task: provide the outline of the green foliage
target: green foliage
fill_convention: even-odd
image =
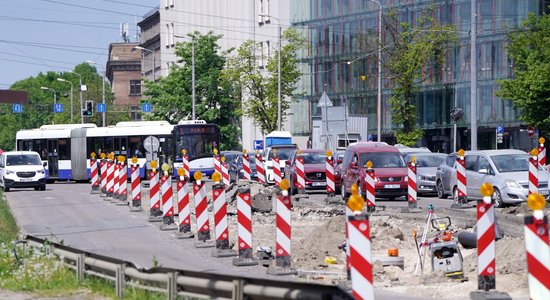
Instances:
[[[278,82],[278,50],[273,51],[274,55],[268,58],[267,73],[262,72],[255,66],[255,59],[253,41],[247,41],[240,46],[236,55],[228,60],[228,64],[223,74],[225,79],[233,84],[235,91],[239,91],[242,98],[243,114],[252,120],[261,130],[265,134],[277,129]],[[290,105],[290,100],[296,88],[296,84],[301,74],[298,68],[297,52],[303,47],[304,41],[295,30],[288,29],[283,34],[282,38],[285,43],[281,50],[281,124],[287,118]]]
[[[221,134],[220,150],[240,149],[239,143],[240,131],[240,100],[234,96],[233,86],[221,78],[221,73],[225,65],[227,52],[221,52],[217,41],[222,37],[211,32],[205,35],[196,32],[188,35],[191,41],[176,44],[176,55],[181,59],[177,62],[183,66],[173,66],[168,76],[157,80],[157,82],[145,81],[145,95],[151,96],[150,102],[154,105],[154,112],[146,116],[149,120],[165,120],[174,124],[182,120],[192,120],[192,53],[193,39],[195,43],[195,105],[196,119],[200,119],[219,125]]]
[[[497,96],[511,100],[516,108],[520,108],[519,118],[520,120],[537,128],[546,131],[550,130],[550,20],[550,15],[544,14],[540,16],[530,14],[518,29],[508,34],[509,41],[508,52],[510,56],[514,61],[514,79],[499,80],[498,82],[501,86],[501,90],[497,92]]]
[[[2,190],[0,193],[0,243],[7,243],[17,238],[17,236],[19,231],[14,218],[11,212],[7,202],[3,200]],[[1,264],[0,267],[1,269]]]
[[[414,27],[409,23],[398,21],[398,15],[394,12],[390,13],[386,27],[393,45],[384,50],[387,61],[386,66],[389,73],[389,77],[393,79],[394,86],[390,100],[392,111],[393,124],[398,127],[396,135],[398,142],[407,145],[414,145],[422,136],[422,131],[419,127],[416,120],[416,109],[413,96],[419,91],[419,87],[427,78],[423,76],[424,68],[433,66],[437,78],[441,69],[442,62],[444,55],[445,47],[456,39],[452,26],[439,24],[432,16],[432,9],[426,9],[417,18]]]

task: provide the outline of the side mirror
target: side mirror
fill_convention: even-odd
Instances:
[[[286,160],[285,163],[286,165],[290,165],[291,163],[291,161],[290,160]]]
[[[340,159],[336,160],[337,165],[338,164],[341,164],[343,160],[341,159]]]
[[[357,169],[357,163],[355,162],[350,162],[349,167],[351,169]]]
[[[42,163],[43,167],[47,167],[47,162],[44,162]]]
[[[485,169],[480,169],[479,168],[478,173],[483,174],[489,174],[489,170],[484,168]]]

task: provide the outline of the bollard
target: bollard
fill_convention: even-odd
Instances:
[[[141,200],[141,186],[140,169],[137,158],[133,156],[132,160],[132,164],[130,168],[131,176],[131,185],[132,203],[130,207],[131,212],[142,211]]]
[[[297,274],[297,271],[291,267],[291,202],[288,192],[290,185],[289,180],[285,179],[280,182],[281,194],[277,196],[276,221],[276,248],[275,259],[267,269],[267,273],[273,275],[284,275]]]
[[[246,149],[243,149],[243,164],[244,180],[249,181],[251,181],[251,175],[250,162],[250,158],[248,154],[247,153]],[[237,180],[238,182],[238,177]]]
[[[238,245],[238,253],[239,257],[233,259],[233,265],[238,266],[250,266],[259,264],[258,259],[253,256],[252,247],[252,221],[251,202],[250,187],[239,188],[237,199]]]
[[[187,150],[186,149],[182,149],[182,164],[185,171],[185,174],[188,174],[190,177],[190,170],[189,159],[187,154]]]
[[[360,214],[360,211],[356,211],[353,215],[348,218],[347,227],[349,235],[350,261],[350,266],[352,293],[355,299],[374,299],[372,264],[373,263],[371,246],[369,216],[365,214]]]
[[[531,154],[530,158],[529,159],[529,176],[528,174],[529,182],[529,195],[534,193],[538,193],[538,184],[539,186],[538,177],[538,154],[539,154],[537,149],[533,149],[530,154]]]
[[[229,188],[230,184],[230,180],[228,170],[228,166],[226,162],[225,164],[225,157],[222,157],[221,160],[221,174],[223,183],[225,187],[225,189]]]
[[[416,209],[417,207],[417,173],[415,157],[413,156],[412,155],[411,161],[407,164],[408,166],[408,174],[407,172],[408,180],[408,205],[409,209]]]
[[[90,163],[91,177],[91,186],[92,184],[91,194],[96,194],[100,193],[100,188],[99,173],[97,161],[95,152],[92,152],[91,155]]]
[[[209,218],[207,210],[207,205],[206,190],[205,183],[202,182],[202,173],[198,171],[194,173],[195,183],[193,184],[194,194],[194,200],[196,217],[197,227],[197,240],[194,247],[199,248],[214,247],[214,244],[211,239],[210,235]]]
[[[215,172],[217,172],[221,174],[221,167],[220,156],[218,154],[218,149],[215,148],[213,151],[214,153],[214,166]]]
[[[371,161],[367,161],[365,165],[367,167],[365,179],[366,183],[366,196],[367,212],[375,212],[376,208],[375,193],[375,172],[373,168],[373,164]]]
[[[451,208],[468,208],[467,194],[467,190],[466,188],[467,184],[465,162],[465,152],[462,148],[458,152],[456,167],[457,189],[457,193],[455,201],[451,206]],[[453,190],[453,198],[455,198],[455,193]]]
[[[538,156],[538,162],[541,167],[545,170],[546,170],[546,156],[545,139],[542,137],[538,139],[539,145],[537,149],[539,153]]]
[[[100,193],[100,197],[105,197],[107,192],[107,160],[104,158],[106,157],[105,153],[101,153],[100,158],[101,156],[100,167],[100,178],[101,186]]]
[[[301,195],[306,194],[305,189],[306,184],[305,181],[305,174],[304,157],[301,156],[301,150],[299,149],[297,150],[296,165],[296,182],[298,193],[299,194]]]
[[[340,202],[335,196],[335,185],[334,164],[334,160],[332,155],[332,151],[328,150],[326,153],[325,166],[326,188],[327,196],[324,201],[328,204],[333,203],[340,203]]]
[[[170,174],[168,173],[169,167],[168,163],[164,163],[161,167],[164,173],[160,179],[161,183],[161,196],[163,216],[162,219],[162,224],[159,226],[160,230],[173,230],[178,229],[174,221],[174,211],[173,194],[171,178]]]
[[[537,192],[528,196],[527,204],[534,211],[532,216],[525,216],[524,226],[526,250],[528,275],[529,295],[531,299],[550,299],[550,252],[548,226],[548,220],[543,211],[546,204],[544,197]]]
[[[188,179],[185,175],[185,168],[179,168],[178,170],[179,180],[177,184],[178,214],[178,233],[176,233],[176,238],[181,239],[185,239],[192,238],[195,236],[191,231],[191,225],[189,196]]]
[[[478,289],[481,290],[487,291],[491,289],[495,289],[496,283],[495,276],[496,272],[495,255],[495,214],[494,207],[492,202],[493,186],[487,182],[481,185],[480,191],[483,196],[483,200],[477,202],[477,259],[478,281]]]
[[[115,164],[113,160],[114,160],[114,154],[110,153],[108,157],[107,168],[107,184],[106,188],[107,192],[105,199],[105,200],[109,200],[113,197],[114,189],[114,176]]]
[[[126,164],[126,159],[123,155],[121,158],[120,164],[119,179],[119,201],[116,205],[128,205],[127,192],[127,178],[128,180],[127,172],[128,170]]]
[[[262,156],[261,156],[258,151],[256,154],[256,159],[257,179],[260,184],[264,184],[266,183],[265,172]]]
[[[281,175],[280,160],[277,156],[277,151],[278,150],[274,149],[273,150],[274,157],[272,159],[272,164],[274,176],[274,185],[278,187],[282,179]]]
[[[148,221],[151,222],[158,222],[162,221],[162,215],[160,199],[159,173],[157,170],[158,165],[157,161],[154,160],[150,162],[151,171],[150,169],[148,176],[150,183],[149,191],[150,203],[150,215]]]
[[[227,216],[227,204],[224,183],[221,183],[222,175],[215,172],[212,176],[214,183],[212,190],[213,197],[214,229],[216,247],[212,252],[212,257],[228,257],[237,255],[235,250],[230,249]]]

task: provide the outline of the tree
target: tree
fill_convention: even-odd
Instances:
[[[497,92],[497,96],[511,100],[516,108],[520,109],[518,118],[522,121],[544,131],[550,130],[550,38],[550,15],[544,14],[540,16],[530,14],[524,21],[518,29],[508,34],[509,41],[508,52],[514,63],[514,78],[500,80],[497,82],[501,85],[501,89]]]
[[[423,136],[423,130],[417,125],[414,97],[422,83],[429,78],[422,75],[426,69],[433,68],[434,72],[440,73],[444,51],[448,44],[456,39],[452,26],[439,24],[432,16],[432,9],[421,10],[414,26],[406,22],[399,22],[396,12],[390,12],[386,21],[386,27],[391,42],[384,48],[385,55],[388,59],[385,65],[394,84],[390,100],[392,111],[393,124],[398,126],[396,134],[397,142],[404,145],[412,146]]]
[[[223,74],[227,81],[233,83],[235,91],[240,91],[240,96],[242,100],[243,114],[253,120],[254,124],[260,127],[263,135],[277,129],[278,82],[278,49],[272,56],[267,58],[267,72],[262,72],[257,68],[253,45],[253,41],[246,41],[239,48],[236,56],[230,58]],[[302,48],[304,41],[295,30],[289,29],[284,32],[282,38],[286,43],[281,48],[281,124],[286,119],[290,105],[290,100],[296,88],[297,83],[301,74],[298,68],[297,52]]]
[[[150,102],[154,105],[154,111],[147,118],[155,120],[164,120],[174,123],[184,120],[192,119],[192,52],[193,40],[195,44],[195,61],[196,119],[200,119],[219,125],[221,133],[220,150],[240,149],[239,141],[240,133],[240,116],[241,116],[239,99],[234,97],[233,86],[221,78],[221,74],[226,62],[226,57],[229,51],[221,52],[218,42],[222,35],[215,35],[211,32],[205,35],[196,32],[188,35],[191,41],[176,44],[176,55],[181,59],[177,62],[184,64],[180,66],[173,66],[168,76],[159,79],[155,82],[145,81],[145,95],[151,96]]]

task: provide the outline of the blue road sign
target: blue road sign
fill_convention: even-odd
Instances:
[[[23,106],[20,104],[13,104],[12,109],[13,113],[22,113],[23,111]]]
[[[152,108],[152,107],[151,103],[142,103],[141,107],[142,112],[147,113],[151,112]]]
[[[99,113],[105,113],[106,111],[106,104],[102,103],[97,103],[96,106],[96,112]]]
[[[254,140],[254,150],[263,150],[263,140]]]
[[[502,126],[498,126],[496,130],[497,130],[497,133],[504,133],[504,127]]]
[[[63,104],[54,104],[54,113],[62,113],[63,111]]]

